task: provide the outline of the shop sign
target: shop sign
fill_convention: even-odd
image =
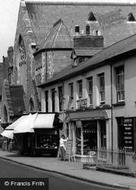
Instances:
[[[133,150],[133,119],[131,118],[124,118],[124,146],[125,144],[124,148],[128,150]]]
[[[86,108],[87,106],[87,99],[80,99],[77,101],[77,105],[78,109]]]

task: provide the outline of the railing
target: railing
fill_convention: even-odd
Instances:
[[[127,169],[129,171],[132,169],[129,167],[133,167],[133,163],[134,161],[133,156],[134,158],[134,152],[128,152],[124,150],[112,150],[102,149],[98,149],[96,150],[89,150],[86,154],[82,155],[76,154],[74,156],[74,161],[79,162],[81,162],[87,165],[94,165],[98,167],[120,169]],[[135,166],[136,164],[136,158],[135,160]]]

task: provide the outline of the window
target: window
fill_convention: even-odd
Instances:
[[[101,141],[101,148],[106,148],[106,121],[104,120],[100,120],[100,135],[101,139],[100,137]]]
[[[88,21],[96,21],[96,19],[93,13],[94,12],[90,12],[88,16]]]
[[[124,101],[125,97],[124,92],[124,66],[119,66],[121,67],[118,67],[114,70],[116,70],[116,88],[117,98],[117,102],[119,102]]]
[[[64,99],[63,94],[63,89],[61,85],[59,88],[58,86],[58,90],[59,100],[59,110],[62,111],[63,109],[63,97]]]
[[[70,100],[72,100],[74,95],[73,84],[74,83],[69,83],[69,90],[70,94],[69,92],[70,96]]]
[[[90,33],[90,25],[87,24],[86,27],[86,34],[89,35]]]
[[[89,77],[87,80],[88,84],[88,90],[89,104],[92,105],[93,103],[93,77]]]
[[[98,75],[99,81],[99,86],[100,100],[100,104],[104,104],[105,102],[105,84],[104,73],[102,73]]]
[[[129,22],[133,22],[136,21],[134,15],[131,13],[129,13],[128,16],[128,20]]]
[[[52,102],[52,112],[55,112],[55,89],[53,89],[51,90]]]
[[[47,113],[48,111],[48,91],[45,91],[45,107]]]
[[[82,98],[83,93],[82,90],[82,80],[79,80],[78,83],[78,97],[81,98]]]

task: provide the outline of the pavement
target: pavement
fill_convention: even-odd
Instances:
[[[60,174],[74,178],[78,179],[97,184],[112,187],[119,188],[125,190],[125,189],[136,190],[136,178],[134,177],[126,176],[110,173],[108,173],[100,171],[96,171],[94,167],[92,167],[92,169],[87,170],[83,169],[83,163],[79,162],[60,161],[58,158],[46,157],[35,157],[21,156],[15,152],[11,152],[0,150],[0,158],[1,158],[13,161],[18,163],[21,164],[29,166],[43,170],[48,171],[54,172]]]

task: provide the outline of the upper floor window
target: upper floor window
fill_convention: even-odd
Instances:
[[[117,98],[117,102],[124,101],[125,97],[124,84],[124,66],[120,66],[115,69],[116,75],[116,88]]]
[[[74,94],[73,83],[69,83],[69,90],[70,100],[72,100],[74,96]]]
[[[45,107],[47,113],[48,111],[48,91],[45,91]]]
[[[99,83],[99,88],[100,100],[100,104],[106,103],[105,102],[105,82],[104,73],[102,73],[98,75]]]
[[[80,80],[76,83],[78,83],[78,97],[81,98],[82,98],[83,94],[83,91],[82,80]]]
[[[55,88],[51,90],[52,103],[52,112],[55,112]]]
[[[64,100],[63,91],[63,87],[61,85],[59,88],[58,86],[58,90],[59,100],[59,111],[62,111],[63,109],[63,98]]]
[[[87,78],[88,87],[87,85],[88,90],[89,104],[92,105],[93,103],[93,77],[91,77]]]

